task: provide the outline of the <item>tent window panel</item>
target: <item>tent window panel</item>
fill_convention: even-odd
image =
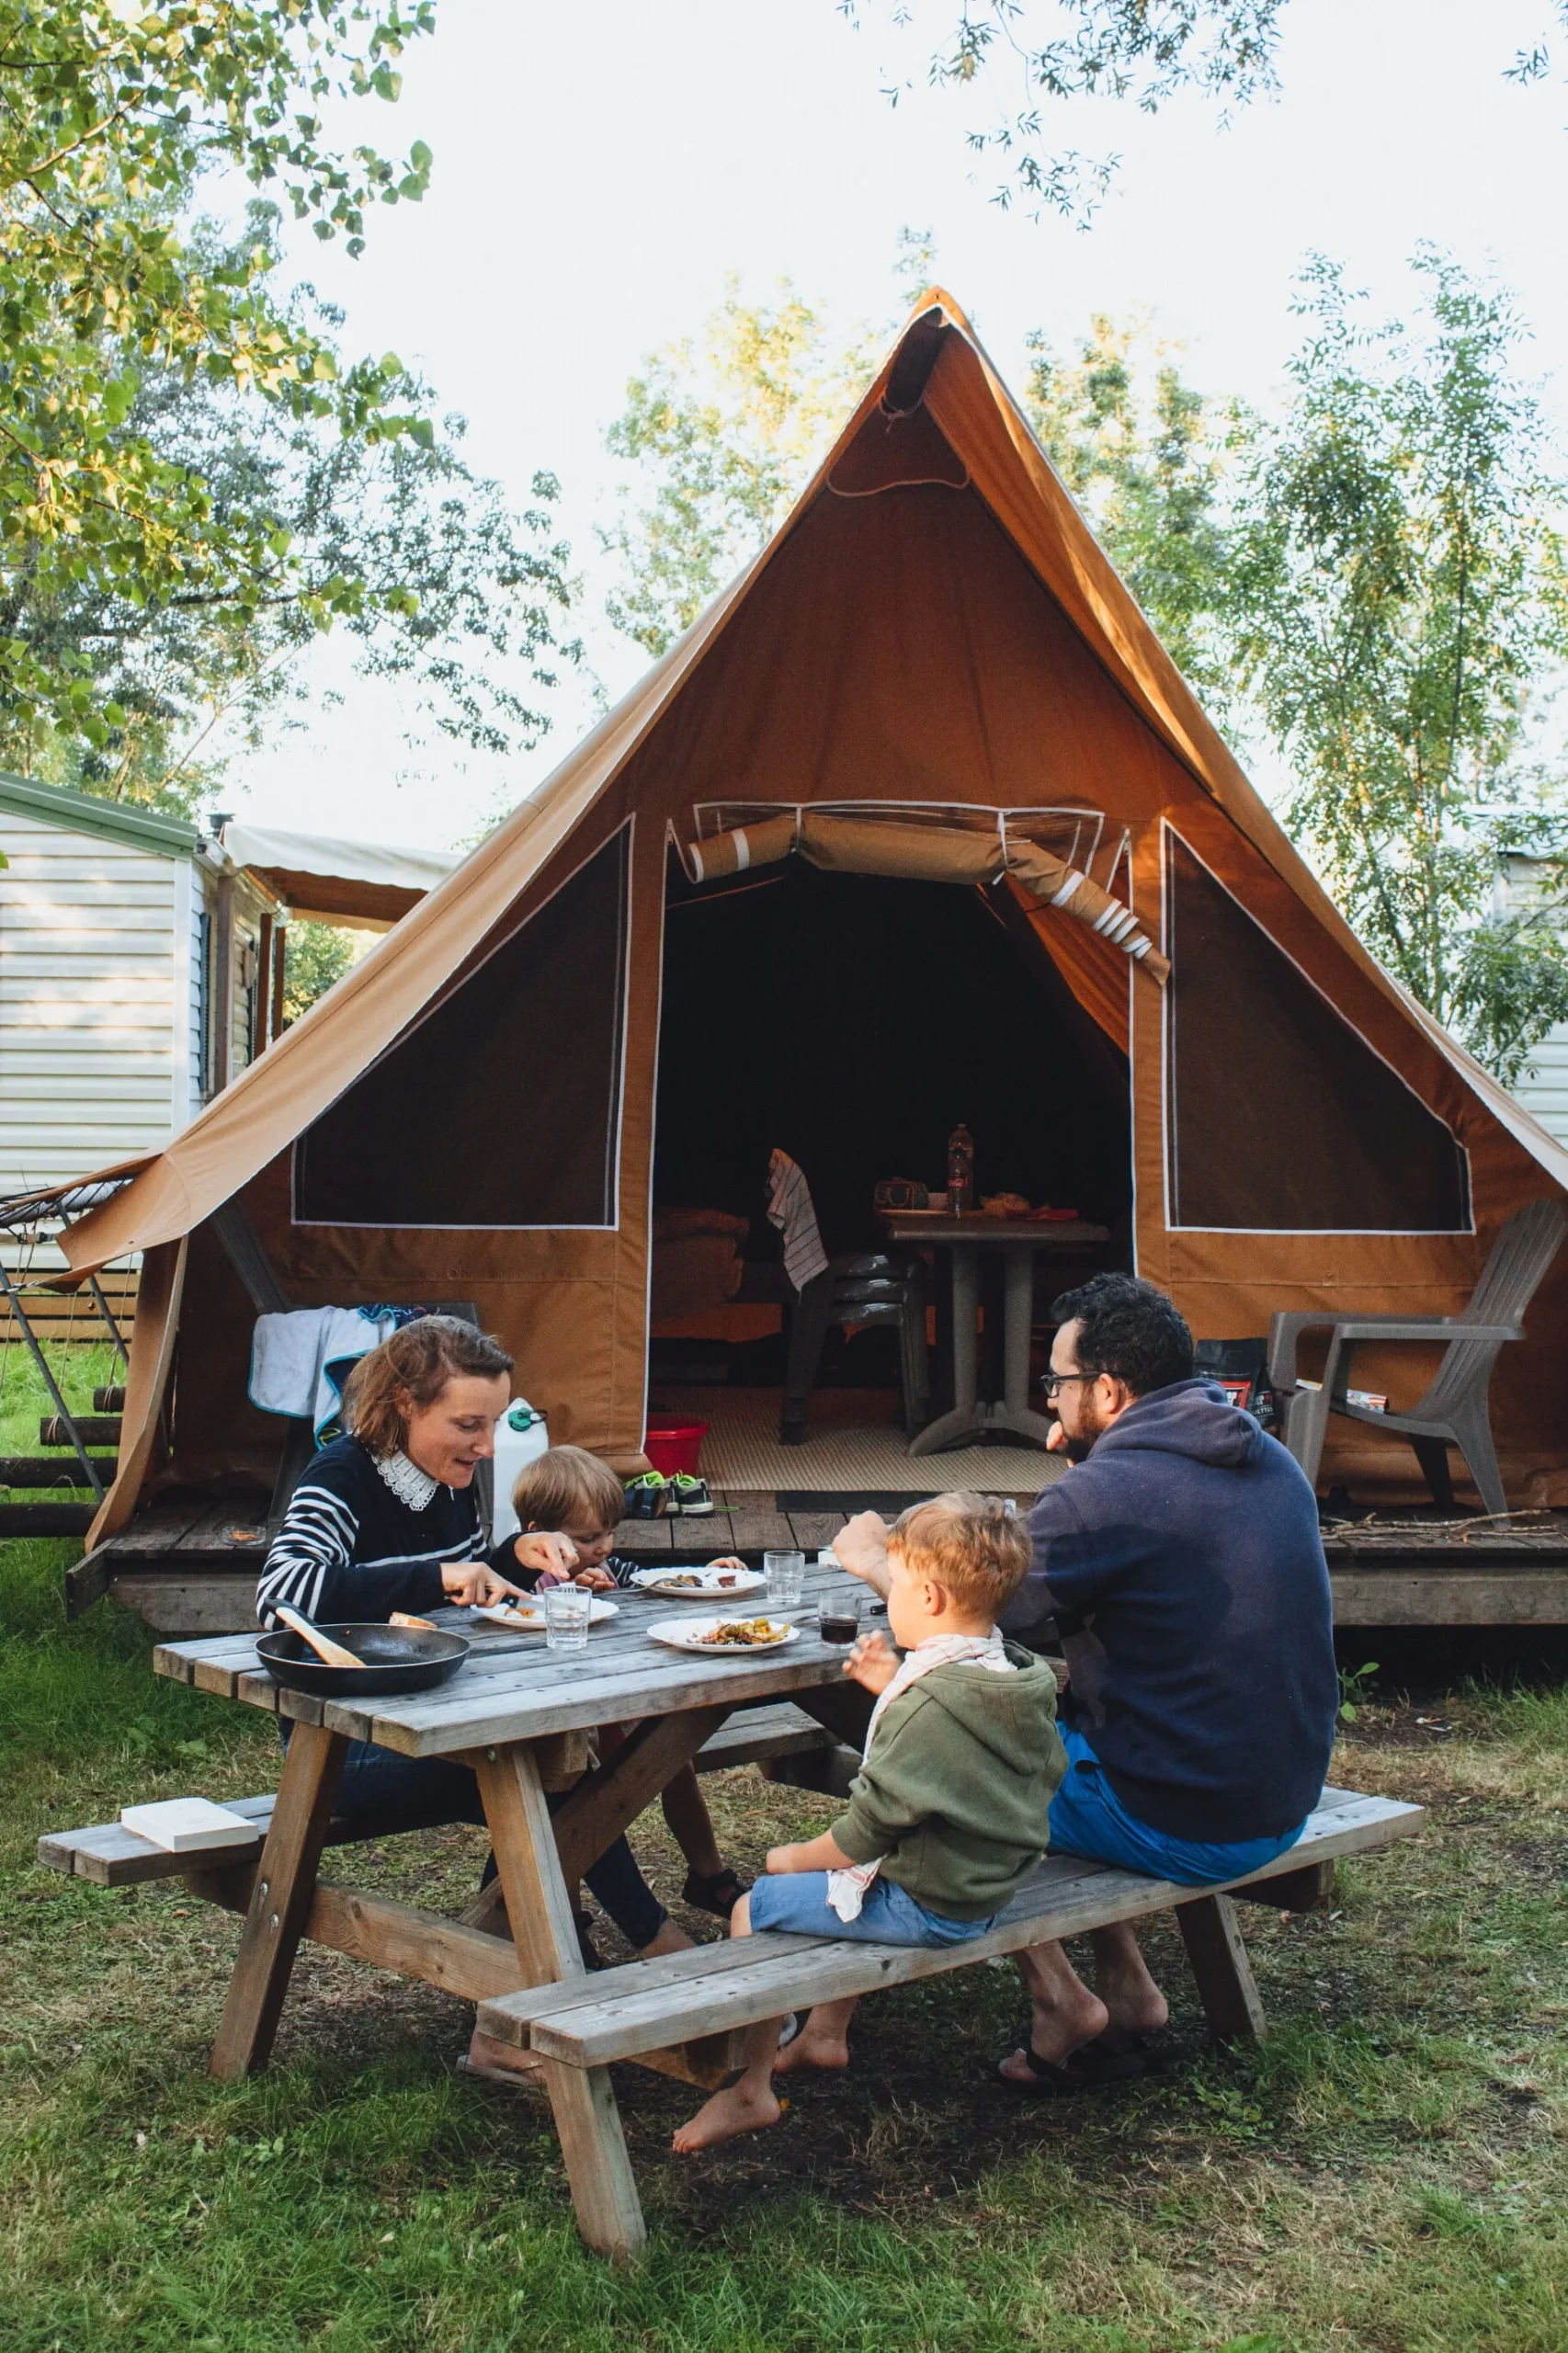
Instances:
[[[1167,1143],[1173,1226],[1261,1231],[1398,1232],[1469,1231],[1471,1216],[1466,1157],[1453,1134],[1347,1023],[1177,836],[1171,835],[1167,879],[1167,950],[1174,963],[1167,996]]]
[[[625,828],[305,1131],[295,1149],[295,1216],[298,1222],[446,1229],[614,1225],[624,1018],[630,831]]]

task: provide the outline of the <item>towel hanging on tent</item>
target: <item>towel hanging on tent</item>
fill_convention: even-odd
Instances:
[[[248,1392],[252,1403],[262,1410],[297,1419],[310,1419],[318,1446],[336,1433],[343,1387],[354,1364],[401,1326],[428,1311],[377,1305],[360,1309],[322,1308],[295,1310],[261,1315],[254,1328]]]

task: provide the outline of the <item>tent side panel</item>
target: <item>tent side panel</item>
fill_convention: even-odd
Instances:
[[[1200,1338],[1263,1336],[1274,1311],[1322,1309],[1337,1313],[1453,1314],[1467,1302],[1501,1223],[1528,1200],[1563,1197],[1551,1176],[1492,1114],[1427,1034],[1375,987],[1227,819],[1194,794],[1169,813],[1184,837],[1362,1037],[1449,1127],[1466,1153],[1474,1233],[1298,1233],[1172,1228],[1168,1213],[1166,1008],[1154,990],[1132,987],[1138,1270],[1171,1291]],[[1527,1316],[1528,1340],[1504,1349],[1493,1386],[1493,1426],[1510,1493],[1520,1500],[1543,1498],[1552,1473],[1567,1496],[1568,1251],[1563,1252]],[[1346,1479],[1356,1493],[1425,1495],[1409,1448],[1335,1417],[1324,1459],[1323,1480]],[[1356,1385],[1388,1393],[1395,1408],[1414,1404],[1436,1359],[1411,1348],[1368,1349],[1357,1358]],[[1159,827],[1142,828],[1134,843],[1134,905],[1145,923],[1156,921],[1165,872]]]

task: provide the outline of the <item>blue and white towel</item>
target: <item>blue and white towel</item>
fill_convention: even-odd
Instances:
[[[362,1309],[315,1308],[265,1314],[256,1319],[253,1338],[248,1392],[252,1403],[262,1410],[297,1419],[310,1419],[318,1446],[335,1432],[341,1410],[342,1389],[355,1362],[422,1311],[376,1306]]]

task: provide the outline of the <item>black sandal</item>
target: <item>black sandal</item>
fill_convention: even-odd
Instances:
[[[735,1905],[747,1891],[747,1886],[731,1867],[725,1866],[710,1876],[689,1871],[682,1890],[682,1902],[728,1921]]]
[[[1092,2043],[1070,2054],[1064,2062],[1051,2062],[1038,2055],[1027,2036],[1020,2046],[1032,2080],[1023,2081],[1003,2073],[1004,2063],[1015,2052],[1005,2052],[993,2070],[997,2081],[1028,2097],[1062,2097],[1086,2092],[1139,2077],[1145,2072],[1144,2061],[1135,2052],[1106,2051]]]
[[[1102,2060],[1136,2060],[1139,2073],[1158,2073],[1168,2062],[1168,2052],[1142,2034],[1130,2034],[1114,2042],[1108,2032],[1083,2048],[1078,2056]]]

